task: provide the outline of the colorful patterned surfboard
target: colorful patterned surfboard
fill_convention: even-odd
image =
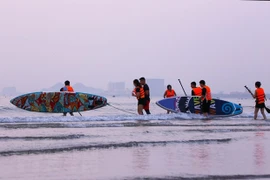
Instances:
[[[183,112],[188,112],[197,114],[201,114],[201,102],[200,97],[196,96],[180,96],[182,97],[178,97],[166,98],[156,102],[156,104],[162,108],[176,113]],[[210,115],[221,116],[232,116],[241,114],[243,112],[243,108],[239,105],[234,103],[218,99],[213,99],[211,100],[210,109]]]
[[[72,112],[79,112],[91,110],[103,107],[103,106],[107,105],[107,99],[104,97],[96,95],[86,93],[78,92],[74,93],[66,92],[34,92],[32,93],[24,94],[20,96],[16,97],[9,101],[11,102],[11,103],[19,108],[30,111],[41,112],[55,113]]]

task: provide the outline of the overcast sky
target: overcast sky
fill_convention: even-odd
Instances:
[[[190,91],[190,82],[204,79],[214,92],[244,91],[244,85],[248,85],[254,91],[254,81],[260,80],[266,92],[270,92],[270,2],[231,0],[95,0],[0,0],[0,78],[0,90],[5,87],[16,86],[18,91],[30,92],[51,86],[58,82],[63,82],[68,79],[72,84],[80,82],[88,86],[106,89],[109,82],[125,81],[127,87],[132,87],[133,79],[143,76],[147,78],[164,78],[166,84],[172,84],[176,90],[181,90],[177,80],[181,79],[186,91]]]

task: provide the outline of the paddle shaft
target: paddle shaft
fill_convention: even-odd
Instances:
[[[186,97],[187,95],[183,86],[180,79],[178,79],[179,82],[182,88],[185,95]]]
[[[246,86],[244,86],[247,90],[252,96],[253,98],[254,96],[254,95],[249,88],[245,85]]]

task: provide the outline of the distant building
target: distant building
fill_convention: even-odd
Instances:
[[[164,79],[147,79],[146,77],[146,82],[148,85],[150,89],[150,96],[156,96],[163,97],[164,91],[165,91],[164,86]]]
[[[114,95],[125,94],[125,82],[109,82],[108,87],[108,93]]]

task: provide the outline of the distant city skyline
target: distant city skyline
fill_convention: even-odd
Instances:
[[[71,82],[71,85],[78,84],[83,84],[86,86],[91,87],[97,89],[101,89],[104,91],[108,91],[109,89],[109,84],[112,83],[124,83],[125,85],[125,89],[127,89],[131,90],[134,88],[133,85],[133,79],[131,82],[117,81],[109,81],[106,86],[102,87],[98,87],[90,84],[91,85],[81,82],[74,82],[76,83]],[[29,92],[40,91],[44,89],[47,89],[57,84],[59,84],[64,87],[64,83],[58,82],[54,83],[56,84],[52,84],[47,87],[33,88],[32,89],[23,87],[11,86],[3,87],[2,89],[9,87],[16,87],[17,91],[24,92]],[[170,83],[166,83],[165,79],[164,78],[164,83],[163,90],[161,91],[165,91],[168,84],[172,85],[173,89],[179,94],[184,94],[182,87],[180,85],[178,80],[176,79],[173,83],[173,81]],[[210,85],[209,85],[211,88],[213,93],[221,94],[223,94],[221,93],[228,94],[235,92],[246,92],[246,90],[243,85],[242,91],[241,89],[237,91],[237,90],[228,91],[222,90],[218,91]],[[183,85],[183,80],[182,82],[183,86],[186,92],[187,93],[189,94],[191,90],[190,85],[190,83],[184,84]],[[249,86],[248,87],[253,91],[251,92],[255,91],[255,87]],[[270,89],[265,89],[266,94],[267,93],[270,93]],[[151,78],[154,79],[159,79],[157,78]],[[147,80],[146,78],[146,81],[148,84]]]
[[[115,95],[119,96],[124,95],[130,95],[133,88],[123,87],[123,89],[119,89],[111,92],[107,87],[107,89],[97,88],[89,86],[87,86],[82,83],[75,83],[74,86],[75,91],[80,92],[86,92],[95,94],[108,95]],[[214,95],[219,96],[244,97],[250,97],[250,93],[246,90],[242,91],[234,91],[226,93],[224,92],[212,92]],[[28,91],[26,92],[20,91],[15,87],[5,87],[0,91],[0,95],[18,95],[26,93],[35,92],[35,91]],[[63,83],[57,83],[49,87],[45,87],[36,91],[59,91],[62,86],[63,88]],[[162,96],[163,98],[163,91],[164,93],[166,87],[164,85],[164,89],[154,90],[152,86],[150,84],[150,90],[152,95],[155,96]],[[182,89],[181,92],[177,92],[178,97],[179,96],[184,96],[184,93]],[[270,98],[270,94],[269,92],[265,92],[267,96],[267,98]],[[185,89],[187,95],[190,95],[190,91]],[[108,85],[112,83],[111,81]],[[116,83],[120,83],[122,82],[118,82]],[[155,93],[152,92],[155,91]]]

